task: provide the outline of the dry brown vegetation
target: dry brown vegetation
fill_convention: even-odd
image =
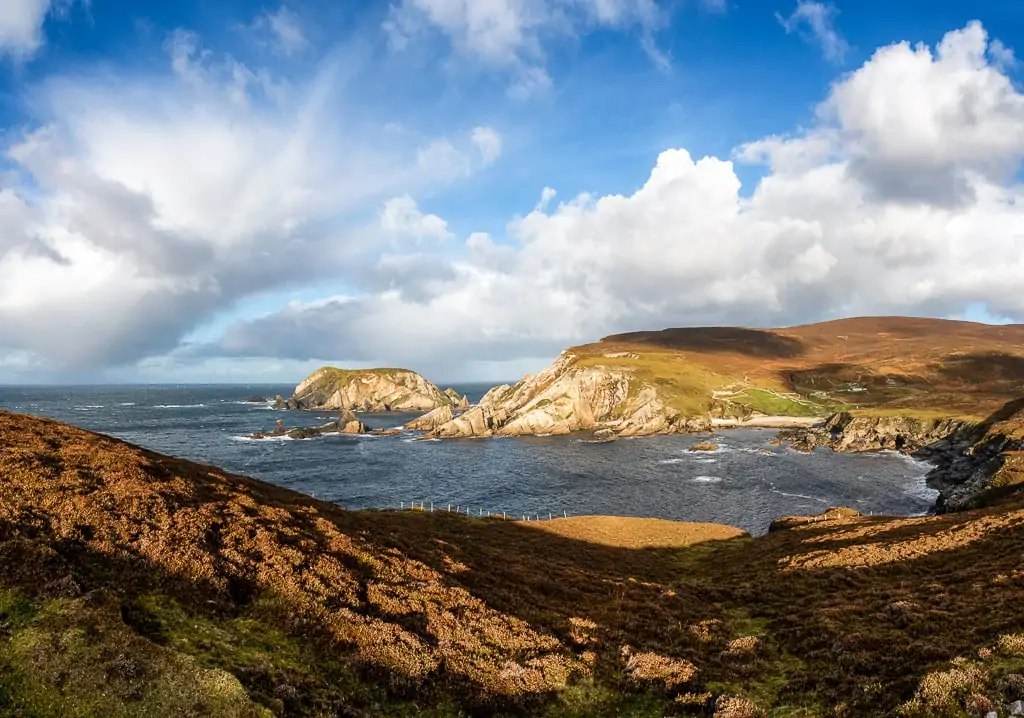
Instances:
[[[686,328],[616,335],[572,350],[586,363],[608,364],[634,371],[637,376],[657,385],[669,402],[687,414],[709,409],[726,416],[755,413],[802,416],[827,414],[840,408],[934,418],[956,416],[981,419],[1024,392],[1024,325],[995,326],[959,321],[894,317],[847,319],[784,329]]]
[[[649,715],[760,716],[961,715],[1023,697],[1024,502],[1015,494],[985,509],[925,518],[889,519],[834,512],[815,521],[783,521],[766,537],[754,539],[721,528],[610,519],[518,523],[418,512],[353,512],[210,467],[173,459],[50,421],[0,412],[0,715],[43,716],[178,715]]]

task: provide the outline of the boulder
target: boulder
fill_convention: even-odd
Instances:
[[[339,433],[348,434],[363,434],[367,431],[365,426],[352,411],[347,409],[341,411],[337,423],[337,429]]]
[[[617,437],[615,431],[611,429],[606,428],[604,429],[600,429],[592,433],[592,440],[598,442],[614,441]]]
[[[272,438],[285,436],[287,433],[283,420],[277,420],[275,423],[275,429],[269,433],[265,432],[255,432],[248,438],[260,440],[261,439]]]
[[[277,410],[284,410],[288,408],[286,400],[284,399],[282,395],[278,394],[275,398],[273,408]]]
[[[297,427],[287,432],[288,437],[294,439],[306,439],[315,438],[321,436],[321,430],[316,427]]]
[[[405,425],[405,429],[425,431],[433,431],[450,421],[454,418],[454,413],[451,405],[444,405],[410,422]]]
[[[246,400],[247,403],[265,403],[268,401],[265,397],[256,395],[251,397]]]

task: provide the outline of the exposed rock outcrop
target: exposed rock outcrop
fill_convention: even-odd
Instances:
[[[262,439],[286,437],[297,440],[315,438],[327,434],[362,434],[367,432],[366,426],[358,419],[354,413],[348,410],[343,410],[340,414],[338,419],[316,427],[303,426],[287,429],[283,420],[276,421],[274,430],[267,432],[257,432],[248,437],[257,440]]]
[[[586,430],[611,429],[619,436],[637,436],[664,433],[710,431],[710,419],[706,416],[687,416],[668,405],[655,386],[638,378],[626,368],[578,364],[572,352],[564,352],[555,362],[539,374],[526,377],[514,386],[504,385],[493,388],[474,406],[433,431],[433,435],[444,438],[478,436],[507,436],[569,433]]]
[[[469,407],[470,403],[468,397],[460,394],[453,389],[449,388],[444,391],[444,395],[451,400],[451,406],[457,409],[465,409]]]
[[[335,425],[339,433],[348,434],[359,434],[366,433],[366,427],[351,410],[342,410]]]
[[[331,367],[324,367],[314,372],[297,386],[292,396],[286,400],[279,396],[275,402],[275,408],[297,410],[343,410],[374,412],[410,412],[429,411],[441,406],[461,403],[465,398],[450,390],[446,393],[420,375],[404,369],[343,370]]]
[[[778,440],[787,442],[798,450],[810,451],[819,446],[846,452],[885,450],[897,450],[934,464],[927,477],[928,484],[940,492],[934,510],[940,513],[982,507],[1024,488],[1024,399],[1011,402],[983,422],[971,422],[959,419],[924,419],[896,416],[855,416],[845,412],[832,415],[821,427],[794,429],[781,432]]]
[[[406,424],[405,428],[413,430],[429,431],[433,431],[454,419],[454,413],[451,405],[444,405],[428,413],[421,417]]]
[[[788,443],[797,450],[810,451],[819,446],[842,452],[852,452],[892,450],[910,453],[924,450],[941,451],[956,437],[969,434],[977,424],[957,419],[924,419],[901,416],[856,416],[848,412],[839,412],[831,416],[819,427],[789,429],[779,433],[778,441]]]

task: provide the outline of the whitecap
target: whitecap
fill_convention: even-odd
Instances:
[[[939,491],[927,485],[926,478],[922,476],[918,479],[908,488],[904,491],[905,495],[918,499],[925,500],[933,504],[940,494]]]
[[[178,409],[197,408],[201,408],[207,406],[201,403],[200,404],[178,405],[155,405],[151,408],[158,409]]]
[[[667,465],[683,463],[686,461],[682,458],[671,458],[669,459],[664,459],[657,462],[660,465]]]
[[[702,475],[702,476],[693,477],[692,481],[699,483],[717,483],[722,481],[722,477],[712,476],[708,476]]]
[[[102,405],[83,405],[74,407],[75,410],[80,410],[84,411],[88,410],[101,409],[106,408]]]
[[[125,407],[131,407],[136,405],[135,402],[123,402],[118,404],[118,406]]]
[[[706,464],[712,464],[717,463],[717,459],[713,458],[697,458],[693,460],[695,463]]]
[[[832,503],[830,501],[816,497],[793,493],[784,492],[772,489],[772,492],[786,497],[797,498],[818,502],[824,504]]]

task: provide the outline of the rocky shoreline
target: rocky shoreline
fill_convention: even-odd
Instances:
[[[897,451],[930,463],[934,467],[925,478],[929,486],[940,492],[933,511],[942,513],[980,507],[1017,488],[1024,480],[1024,435],[1021,428],[1024,423],[1024,401],[1014,401],[985,421],[973,422],[961,419],[924,419],[901,416],[855,416],[847,412],[835,413],[819,426],[781,431],[776,442],[786,443],[796,450],[809,451],[821,447],[840,452],[855,452],[888,450]]]

